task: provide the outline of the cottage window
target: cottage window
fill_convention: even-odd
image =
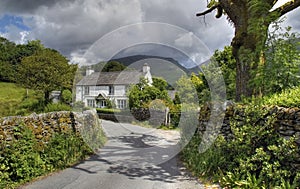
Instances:
[[[90,87],[86,86],[84,88],[84,95],[89,95],[90,91],[89,92],[89,88]]]
[[[105,108],[107,105],[107,104],[105,100],[101,100],[99,103],[99,107],[101,108]]]
[[[87,100],[87,103],[88,107],[95,107],[95,100]]]
[[[117,108],[120,109],[125,109],[126,107],[126,100],[117,100]]]
[[[109,86],[109,95],[114,95],[114,87],[113,86]]]

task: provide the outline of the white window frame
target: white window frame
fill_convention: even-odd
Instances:
[[[123,99],[118,99],[117,102],[117,108],[120,109],[125,109],[127,106],[127,100]]]
[[[90,94],[90,90],[89,86],[84,86],[84,95],[89,95]]]
[[[94,109],[95,105],[95,100],[91,99],[87,99],[87,106],[89,107],[93,107]]]

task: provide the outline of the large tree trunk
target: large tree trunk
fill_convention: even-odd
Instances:
[[[270,23],[267,17],[260,14],[253,14],[249,8],[249,4],[242,1],[237,1],[233,4],[226,0],[220,1],[220,2],[220,3],[229,18],[234,25],[235,29],[235,35],[231,43],[233,55],[236,61],[236,101],[240,101],[244,97],[251,97],[253,90],[250,85],[249,81],[250,82],[253,76],[253,71],[256,70],[257,66],[259,62],[260,55],[264,46],[267,37],[268,27]]]
[[[274,10],[270,11],[278,0],[220,0],[218,1],[208,1],[213,4],[210,5],[208,10],[197,14],[197,16],[202,16],[212,12],[213,10],[217,10],[217,14],[216,17],[219,18],[225,12],[229,20],[235,26],[235,35],[231,44],[233,49],[233,55],[236,60],[237,77],[236,80],[236,100],[240,101],[242,96],[249,97],[254,93],[249,84],[254,75],[251,71],[255,71],[258,65],[263,48],[267,37],[268,27],[272,21],[274,21],[281,16],[295,9],[300,6],[300,0],[296,0],[290,1],[279,7]]]
[[[254,93],[255,89],[250,86],[250,82],[255,76],[255,72],[257,69],[262,51],[267,38],[268,27],[261,26],[260,32],[254,33],[249,31],[248,27],[243,26],[241,27],[236,27],[235,36],[233,39],[231,44],[233,49],[233,55],[236,61],[236,69],[237,73],[236,78],[236,101],[241,101],[242,97],[251,97]]]

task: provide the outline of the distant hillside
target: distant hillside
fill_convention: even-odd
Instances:
[[[189,73],[189,69],[186,68],[182,66],[179,62],[172,58],[162,57],[158,56],[142,55],[136,55],[134,56],[123,57],[121,58],[113,59],[110,61],[117,61],[121,63],[126,66],[129,66],[134,63],[137,62],[145,60],[146,63],[147,61],[147,59],[158,59],[166,61],[171,63],[183,70],[184,72]]]
[[[115,61],[120,63],[124,65],[129,69],[141,70],[143,65],[146,63],[150,66],[152,75],[158,77],[163,77],[168,83],[172,85],[183,75],[191,75],[189,74],[194,73],[198,74],[200,70],[199,67],[195,67],[190,69],[186,68],[183,66],[176,60],[172,58],[163,57],[159,56],[141,55],[134,55],[136,56],[131,56],[119,58],[114,58],[109,61]],[[97,72],[101,71],[104,66],[107,63],[103,62],[91,66],[92,68],[93,69]],[[87,67],[85,66],[80,68],[81,73],[85,76],[85,70]]]
[[[176,60],[172,58],[163,57],[157,56],[141,55],[137,55],[135,56],[131,56],[114,59],[112,59],[112,61],[116,61],[121,63],[128,67],[129,68],[133,68],[137,70],[140,70],[145,63],[146,63],[150,66],[152,75],[158,77],[162,77],[171,85],[175,85],[175,82],[183,75],[189,75],[193,72],[197,74],[199,73],[200,69],[196,67],[190,69],[186,68],[183,66]]]

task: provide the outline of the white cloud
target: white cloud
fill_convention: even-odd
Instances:
[[[283,5],[287,3],[288,2],[293,1],[291,0],[278,0],[275,4],[270,11],[274,10]]]
[[[182,36],[181,36],[177,39],[175,40],[175,44],[180,47],[190,47],[188,48],[192,47],[193,43],[193,39],[192,37],[193,33],[191,32],[190,32],[186,34]]]
[[[206,1],[192,0],[109,0],[41,0],[37,1],[27,0],[2,0],[0,3],[0,15],[7,13],[18,15],[23,17],[25,26],[26,25],[32,29],[27,33],[15,27],[11,26],[7,28],[9,32],[2,35],[16,42],[23,42],[29,39],[40,39],[45,46],[57,49],[74,62],[79,62],[83,61],[82,56],[89,47],[100,38],[122,26],[144,22],[158,22],[171,24],[187,30],[187,34],[183,36],[177,36],[168,31],[161,31],[154,28],[149,28],[145,31],[146,35],[140,35],[133,31],[129,32],[120,39],[118,43],[125,44],[129,41],[139,40],[148,36],[159,39],[162,44],[172,42],[176,45],[186,49],[197,57],[202,56],[196,53],[202,50],[194,44],[191,35],[194,34],[212,51],[216,49],[222,49],[225,45],[229,45],[234,34],[234,30],[227,21],[225,16],[220,19],[214,18],[214,13],[210,14],[205,17],[196,17],[195,14],[206,9]],[[300,31],[299,15],[299,11],[294,11],[289,13],[287,23],[293,26],[296,31]],[[114,44],[107,42],[99,51],[108,54],[114,48]],[[149,50],[154,53],[159,51],[159,49]]]

